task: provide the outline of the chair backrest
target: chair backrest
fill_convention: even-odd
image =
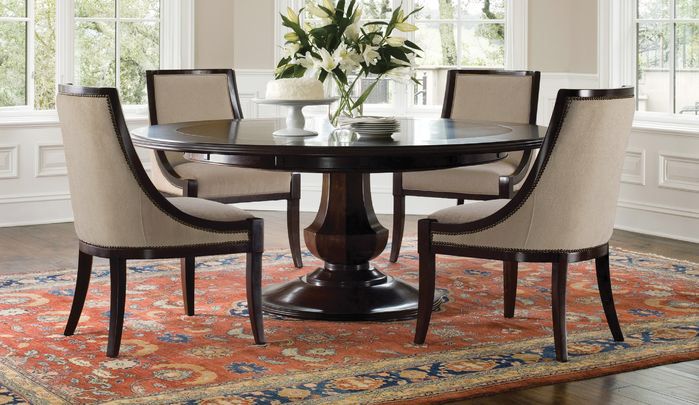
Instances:
[[[146,72],[150,121],[152,125],[191,121],[243,118],[242,110],[238,94],[235,72],[231,69],[191,69],[189,70],[150,70]],[[166,152],[167,159],[170,165],[175,165],[186,162],[181,153],[171,152]],[[154,175],[158,175],[159,167],[154,166]]]
[[[183,221],[203,225],[203,221],[179,211],[158,192],[150,181],[133,146],[124,118],[117,91],[113,88],[94,88],[60,85],[56,102],[64,143],[76,233],[83,242],[103,247],[156,247],[176,243],[179,234],[188,226]]]
[[[441,118],[464,119],[536,124],[540,79],[540,72],[535,71],[478,70],[472,69],[462,69],[448,71],[444,103]],[[506,159],[516,164],[522,159],[522,152],[511,152]]]
[[[494,215],[469,224],[442,227],[438,232],[479,233],[479,239],[487,246],[500,246],[519,249],[544,250],[572,250],[592,248],[609,242],[613,229],[626,145],[630,134],[635,110],[634,88],[628,87],[617,89],[579,90],[560,89],[547,134],[530,174],[515,197]]]

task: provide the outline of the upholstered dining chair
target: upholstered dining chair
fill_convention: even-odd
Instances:
[[[433,171],[394,173],[393,184],[393,196],[394,200],[392,244],[390,258],[393,263],[398,260],[404,230],[405,216],[405,196],[433,197],[457,199],[457,204],[461,205],[466,200],[487,200],[505,198],[511,198],[519,188],[528,170],[535,151],[511,151],[506,158],[492,163]],[[445,96],[441,118],[536,124],[540,76],[539,71],[469,70],[452,70],[448,72]]]
[[[168,196],[181,196],[198,197],[225,203],[236,203],[287,199],[287,230],[293,262],[296,267],[303,267],[300,244],[299,222],[300,174],[293,173],[206,164],[187,161],[180,152],[153,151],[152,156],[153,166],[151,174],[152,181],[159,190]],[[243,118],[234,71],[230,69],[197,70],[158,70],[146,71],[150,121],[153,125],[189,121]]]
[[[107,356],[116,357],[119,353],[125,306],[127,259],[181,258],[183,299],[186,315],[194,315],[194,285],[195,269],[194,256],[236,253],[247,253],[246,283],[248,308],[255,343],[264,344],[264,336],[261,309],[261,258],[263,250],[263,221],[237,208],[208,200],[186,197],[165,198],[151,183],[134,149],[123,115],[116,88],[92,88],[60,85],[57,100],[57,107],[63,135],[76,232],[79,239],[78,272],[74,297],[64,334],[69,337],[75,332],[84,304],[89,284],[93,256],[109,258],[111,290]]]
[[[630,132],[635,108],[633,87],[607,90],[559,90],[550,124],[540,152],[519,192],[511,200],[501,199],[473,203],[440,210],[418,223],[419,281],[419,301],[418,318],[414,342],[420,344],[425,341],[432,310],[435,284],[435,254],[503,260],[504,308],[505,317],[514,317],[518,262],[552,262],[552,315],[556,358],[560,361],[567,361],[565,306],[568,263],[595,259],[597,283],[607,323],[616,342],[624,340],[615,309],[610,279],[608,243],[612,233],[625,149]]]

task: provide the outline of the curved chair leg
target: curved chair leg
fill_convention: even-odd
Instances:
[[[69,336],[73,335],[78,324],[84,304],[90,281],[93,257],[86,253],[79,251],[78,260],[78,271],[74,295],[70,313],[64,333],[65,336]]]
[[[262,252],[255,252],[253,253],[247,253],[246,274],[246,282],[247,302],[250,321],[254,339],[256,344],[264,344],[265,340],[263,324],[261,288],[261,272]]]
[[[107,357],[117,357],[119,353],[123,324],[125,306],[126,284],[126,259],[120,258],[110,258],[110,280],[111,288],[109,332],[108,336]]]
[[[392,243],[390,257],[390,262],[397,262],[400,251],[404,231],[405,217],[405,195],[394,195],[393,222],[392,239]]]
[[[189,316],[193,316],[195,312],[195,257],[186,257],[181,259],[181,278],[182,290],[185,314]]]
[[[518,263],[513,261],[503,261],[503,280],[504,302],[504,318],[513,318],[514,316],[516,301],[518,270]]]
[[[624,341],[624,337],[620,325],[614,303],[609,270],[609,256],[608,253],[605,255],[595,259],[598,288],[608,325],[611,331],[615,341]]]
[[[301,252],[300,237],[299,213],[300,207],[300,196],[301,192],[300,185],[300,174],[294,173],[291,178],[290,197],[287,201],[287,228],[290,247],[292,257],[295,267],[299,268],[303,267]]]
[[[419,288],[418,311],[416,329],[414,341],[415,344],[423,344],[425,341],[433,309],[435,289],[435,266],[436,254],[419,254]]]
[[[565,306],[566,296],[567,270],[568,261],[562,260],[552,264],[552,311],[555,351],[557,360],[563,362],[567,362],[566,310]]]

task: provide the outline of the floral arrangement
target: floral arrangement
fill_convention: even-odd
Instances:
[[[288,7],[287,16],[281,15],[283,25],[292,30],[285,35],[284,57],[279,61],[274,78],[296,78],[306,76],[315,76],[322,82],[329,78],[333,80],[339,92],[339,101],[336,111],[331,114],[331,120],[335,125],[340,115],[357,116],[362,114],[362,106],[378,82],[384,75],[399,80],[410,79],[420,84],[413,76],[415,57],[420,57],[417,51],[422,51],[419,46],[403,37],[396,35],[396,31],[409,32],[417,30],[416,26],[406,21],[410,16],[421,10],[419,7],[406,15],[401,6],[394,10],[389,21],[375,21],[361,22],[362,10],[355,0],[351,0],[346,6],[345,0],[339,0],[336,5],[332,0],[323,0],[322,4],[309,4],[306,9],[311,15],[318,18],[320,23],[315,26],[308,22],[301,25],[299,15],[304,11],[303,7],[298,13]],[[371,77],[374,81],[358,96],[354,96],[354,89],[361,77]]]

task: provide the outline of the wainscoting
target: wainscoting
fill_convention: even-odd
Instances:
[[[699,242],[699,131],[670,131],[635,127],[630,140],[625,161],[616,227],[625,230],[695,242]],[[71,221],[72,217],[66,172],[60,133],[55,116],[45,115],[29,123],[0,121],[0,226],[11,226]],[[251,99],[263,96],[266,82],[273,76],[271,70],[237,70],[237,76],[240,95],[245,118],[281,116],[284,112],[278,107],[254,104]],[[543,73],[539,106],[539,124],[547,125],[554,104],[557,90],[561,88],[596,88],[599,82],[598,75],[557,73]],[[376,213],[392,213],[392,179],[390,174],[372,174],[372,193]],[[320,199],[321,176],[317,174],[302,174],[301,211],[316,211]],[[408,197],[405,210],[410,214],[425,214],[454,203],[447,200]],[[282,202],[240,204],[241,207],[262,210],[284,210],[286,205]],[[130,117],[128,124],[130,128],[148,125],[147,117],[142,113]],[[440,112],[433,110],[418,115],[438,117]]]

